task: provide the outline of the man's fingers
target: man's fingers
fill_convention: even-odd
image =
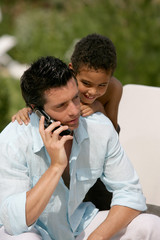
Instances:
[[[62,139],[61,137],[61,141],[64,145],[65,142],[69,140],[73,140],[73,136],[71,135],[63,135]]]
[[[66,141],[74,139],[73,138],[73,136],[69,135],[65,135],[61,137],[60,134],[61,133],[69,128],[67,127],[69,126],[60,126],[60,122],[58,121],[54,122],[45,129],[44,126],[44,119],[45,119],[43,115],[40,120],[39,126],[39,130],[42,138],[44,142],[50,140],[52,137],[52,140],[58,141],[60,140],[63,145]]]
[[[43,134],[44,136],[44,118],[45,120],[44,116],[42,116],[39,122],[39,131],[42,137]]]
[[[42,116],[39,123],[39,130],[40,132],[43,136],[46,135],[46,137],[51,137],[51,135],[54,129],[60,126],[60,122],[58,121],[54,122],[46,128],[44,126],[45,117],[43,116]],[[58,134],[54,134],[57,135],[58,137]]]

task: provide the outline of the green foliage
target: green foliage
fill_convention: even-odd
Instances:
[[[160,86],[159,60],[160,58],[160,43],[159,38],[160,20],[159,16],[160,8],[160,0],[114,0],[84,0],[80,1],[70,0],[37,0],[33,1],[15,0],[11,1],[7,0],[2,0],[1,4],[3,16],[3,20],[0,24],[0,35],[5,34],[12,34],[17,38],[18,43],[9,53],[13,58],[21,63],[30,63],[38,57],[48,55],[55,55],[68,63],[69,61],[75,40],[94,32],[107,36],[112,40],[117,49],[118,65],[114,75],[124,84],[131,83],[156,86]],[[9,114],[16,112],[24,104],[21,100],[21,95],[18,86],[14,81],[10,81],[9,86],[14,83],[14,92],[10,90],[11,96],[14,104],[10,104],[9,110]]]
[[[2,78],[0,78],[0,114],[1,112],[0,117],[1,115],[0,120],[1,124],[0,125],[0,131],[5,127],[7,119],[7,115],[9,111],[10,99],[10,95],[9,95],[7,86],[6,79]]]
[[[1,77],[0,75],[0,133],[4,127],[11,121],[11,116],[17,112],[20,109],[25,106],[24,100],[22,98],[20,90],[19,81],[16,80],[8,77]]]
[[[123,84],[132,83],[151,85],[156,86],[160,86],[159,63],[160,47],[159,36],[160,20],[159,22],[160,1],[156,1],[138,0],[134,1],[128,0],[90,0],[76,1],[72,0],[68,1],[63,0],[31,1],[25,1],[15,0],[7,4],[2,0],[2,10],[8,14],[4,15],[4,19],[1,25],[5,25],[5,30],[2,26],[1,34],[8,29],[7,31],[17,37],[18,41],[17,46],[10,51],[11,56],[22,63],[29,63],[38,57],[44,55],[54,55],[68,62],[70,58],[66,58],[66,53],[71,46],[74,40],[83,37],[90,33],[96,32],[108,36],[114,43],[117,49],[118,61],[118,66],[115,75],[121,80]]]

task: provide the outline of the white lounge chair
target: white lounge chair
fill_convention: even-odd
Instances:
[[[130,84],[123,87],[123,94],[119,109],[119,119],[118,121],[121,128],[120,137],[120,141],[125,150],[127,154],[134,166],[140,178],[140,180],[146,200],[148,206],[153,205],[160,206],[160,87],[156,87],[137,85]],[[160,207],[159,209],[159,215],[160,213]]]

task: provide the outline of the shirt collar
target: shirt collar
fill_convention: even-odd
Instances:
[[[45,146],[42,139],[40,134],[39,131],[39,120],[35,113],[32,113],[30,116],[30,121],[33,128],[32,127],[33,145],[33,149],[34,153],[38,152]],[[74,130],[74,137],[78,145],[80,145],[83,141],[89,137],[86,128],[86,123],[85,118],[81,117],[79,119],[79,124],[78,128]]]
[[[32,126],[32,130],[33,144],[33,149],[34,153],[39,152],[44,146],[44,144],[41,136],[39,130],[39,120],[38,116],[34,113],[33,112],[30,116],[30,122]]]

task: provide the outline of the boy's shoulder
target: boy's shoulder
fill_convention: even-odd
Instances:
[[[112,76],[110,81],[106,92],[102,97],[98,98],[99,101],[104,105],[110,102],[113,98],[114,97],[115,99],[115,97],[120,100],[122,95],[123,89],[122,83],[116,78],[113,76]]]
[[[109,84],[109,89],[110,87],[111,91],[121,92],[123,88],[123,85],[122,84],[116,77],[112,76]]]

